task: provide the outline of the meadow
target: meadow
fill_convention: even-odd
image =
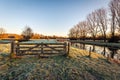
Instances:
[[[39,58],[36,56],[25,56],[20,59],[9,59],[9,55],[4,53],[1,53],[0,56],[0,79],[3,80],[120,80],[120,65],[116,63],[109,61],[103,56],[99,54],[93,53],[92,52],[91,57],[88,57],[89,53],[89,52],[71,47],[70,50],[70,52],[68,56],[57,56],[46,58]]]

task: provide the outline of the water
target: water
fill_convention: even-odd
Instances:
[[[57,43],[59,42],[55,39],[36,39],[38,40],[33,40],[22,42],[23,43]]]
[[[107,56],[111,56],[109,57],[113,56],[114,59],[120,60],[120,49],[115,49],[117,50],[112,49],[112,50],[107,47],[103,46],[90,45],[86,44],[76,43],[72,43],[71,46],[81,49],[83,49],[89,51],[91,46],[91,51],[96,53],[101,54],[107,57]]]

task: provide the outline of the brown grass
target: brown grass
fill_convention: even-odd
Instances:
[[[69,56],[73,58],[81,57],[85,56],[89,56],[89,52],[88,51],[75,48],[71,47],[70,49],[70,53]],[[101,58],[105,58],[103,55],[92,52],[91,51],[91,56],[89,57],[93,58],[97,58],[95,59]]]
[[[8,56],[0,55],[1,56],[0,69],[0,79],[3,80],[39,80],[120,80],[120,65],[117,64],[112,62],[107,61],[102,55],[94,53],[92,53],[91,57],[88,57],[88,52],[83,50],[81,50],[74,48],[71,47],[69,57],[62,56],[58,56],[47,58],[42,58],[38,59],[37,57],[33,57],[31,56],[19,59],[8,59]]]

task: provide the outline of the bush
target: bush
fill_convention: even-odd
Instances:
[[[119,36],[113,36],[109,38],[108,41],[108,42],[112,42],[115,43],[113,42],[118,43],[119,41]]]
[[[23,32],[22,31],[22,35],[24,39],[24,40],[28,40],[33,36],[33,32],[31,28],[27,26],[27,28],[26,26]]]

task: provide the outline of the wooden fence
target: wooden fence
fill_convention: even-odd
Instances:
[[[69,43],[25,43],[19,42],[21,43],[17,42],[19,43],[15,43],[15,40],[6,41],[2,40],[1,39],[0,44],[10,44],[10,55],[14,53],[15,54],[18,56],[29,55],[41,55],[39,56],[44,55],[50,55],[48,56],[55,55],[68,55],[69,53],[70,46]]]
[[[16,50],[16,55],[20,56],[27,55],[38,55],[40,56],[43,55],[41,56],[45,55],[49,56],[54,55],[67,55],[69,52],[69,44],[67,43],[17,43],[15,47],[16,48],[15,52]]]

